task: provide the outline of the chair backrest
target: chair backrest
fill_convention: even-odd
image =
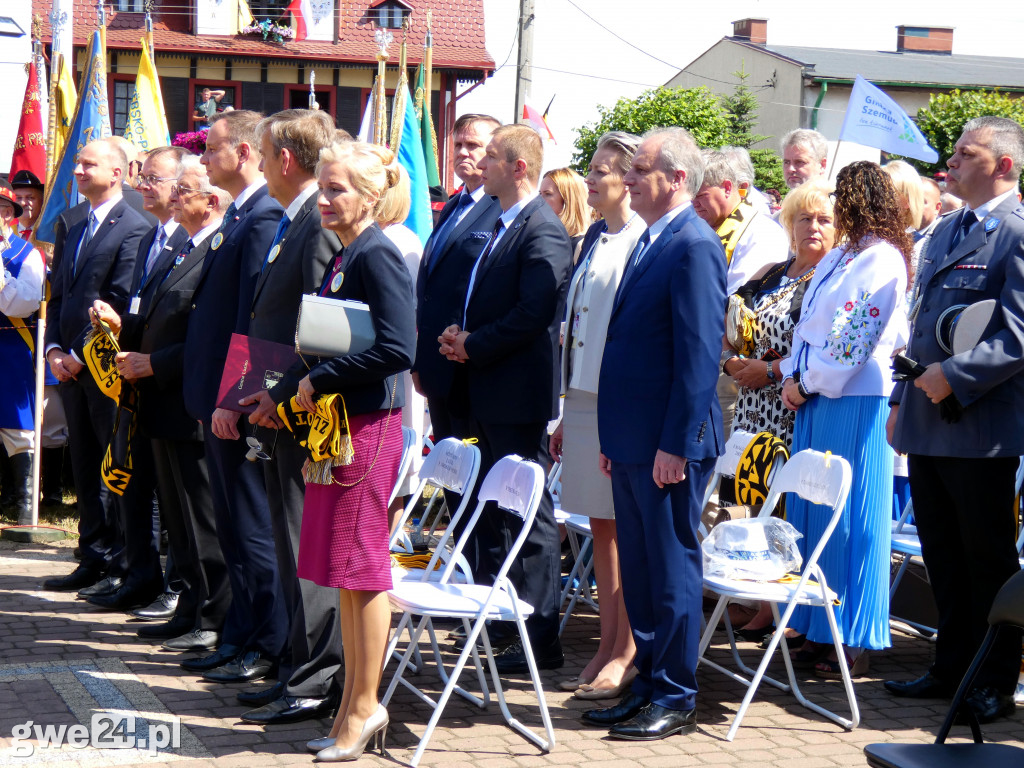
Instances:
[[[509,569],[516,558],[535,519],[545,488],[545,475],[540,466],[515,455],[509,455],[496,462],[483,480],[477,493],[477,507],[461,535],[441,577],[442,584],[448,582],[456,563],[489,501],[495,502],[499,508],[520,518],[523,522],[519,533],[512,544],[494,582],[503,582]]]
[[[398,545],[404,552],[412,552],[412,545],[405,533],[405,526],[413,511],[421,501],[428,484],[461,494],[460,502],[456,510],[449,510],[450,518],[449,526],[436,547],[427,572],[435,567],[437,559],[445,549],[452,530],[464,513],[470,502],[471,491],[476,482],[481,462],[481,456],[478,446],[453,438],[447,438],[437,443],[425,459],[419,474],[420,481],[392,532],[389,545],[393,550]],[[435,493],[426,504],[421,513],[426,517],[441,498],[441,493]]]
[[[741,457],[750,443],[756,438],[755,434],[739,430],[734,430],[726,443],[723,453],[717,459],[714,470],[706,488],[701,509],[706,507],[723,477],[730,477],[735,476]]]
[[[812,503],[831,508],[832,516],[812,553],[806,557],[803,568],[804,580],[812,569],[816,569],[817,560],[828,541],[842,514],[852,481],[852,469],[845,459],[837,455],[806,449],[791,456],[774,478],[771,489],[758,517],[769,517],[784,493],[791,492]]]
[[[411,467],[412,463],[414,450],[422,447],[417,445],[417,434],[415,430],[409,427],[402,426],[403,440],[403,449],[395,484],[392,490],[389,500],[389,505],[397,496],[399,489],[405,480]]]
[[[1024,628],[1024,571],[1018,571],[1002,586],[994,599],[988,617],[988,621],[991,626],[1008,625]]]

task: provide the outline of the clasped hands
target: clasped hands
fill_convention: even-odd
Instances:
[[[439,352],[447,359],[454,362],[463,363],[469,359],[466,351],[465,344],[466,340],[470,334],[461,330],[457,323],[447,327],[437,339],[440,345]]]
[[[239,400],[239,405],[245,406],[255,404],[257,408],[249,416],[248,421],[252,424],[268,428],[279,429],[286,427],[277,414],[277,404],[271,397],[268,390],[262,390],[252,395]],[[308,375],[299,382],[295,397],[297,405],[310,413],[315,413],[316,410],[314,400],[316,393]]]

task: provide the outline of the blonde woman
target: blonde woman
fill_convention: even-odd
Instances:
[[[403,396],[395,378],[411,365],[415,347],[415,324],[411,280],[402,256],[374,221],[384,191],[399,183],[398,165],[389,149],[360,142],[348,142],[323,149],[317,171],[320,192],[318,202],[322,226],[337,233],[344,246],[325,275],[320,295],[366,302],[377,334],[373,345],[363,352],[320,360],[298,384],[297,403],[312,413],[316,394],[342,394],[355,454],[353,463],[333,468],[331,485],[310,483],[306,485],[298,563],[298,576],[339,590],[341,631],[345,662],[344,690],[330,735],[307,744],[320,761],[355,760],[373,738],[382,749],[389,719],[377,696],[391,616],[386,591],[392,586],[388,545],[388,499],[396,478],[402,450],[401,411]]]
[[[574,262],[578,256],[578,247],[593,220],[591,208],[588,204],[588,189],[582,177],[569,167],[550,170],[543,175],[538,193],[559,217],[569,234],[574,254]]]

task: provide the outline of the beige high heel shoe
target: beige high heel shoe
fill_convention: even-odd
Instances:
[[[320,750],[314,759],[318,762],[338,762],[355,760],[361,756],[372,738],[374,742],[374,749],[379,749],[381,756],[385,756],[385,745],[386,733],[389,722],[388,712],[383,705],[378,705],[377,711],[366,720],[359,737],[351,747],[345,748],[334,746],[331,738],[332,745]]]

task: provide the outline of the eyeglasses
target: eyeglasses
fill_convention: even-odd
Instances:
[[[276,445],[278,435],[278,431],[275,429],[272,445],[271,443],[269,451],[265,450],[265,444],[255,436],[255,432],[246,438],[246,443],[249,448],[245,458],[250,462],[254,462],[258,460],[268,461],[272,458]]]
[[[159,177],[151,174],[138,177],[138,185],[155,186],[156,184],[171,181],[175,181],[175,177]]]
[[[172,189],[173,192],[180,197],[193,195],[202,193],[202,191],[197,189],[193,189],[176,184]]]

